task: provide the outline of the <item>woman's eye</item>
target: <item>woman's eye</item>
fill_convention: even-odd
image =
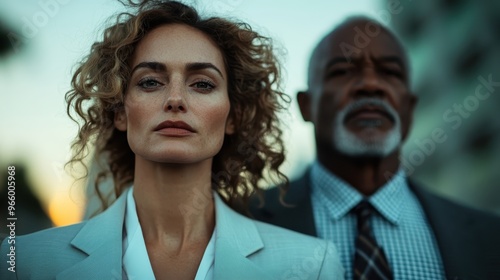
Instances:
[[[148,79],[144,79],[140,81],[139,80],[138,86],[144,89],[152,89],[161,86],[162,84],[156,80],[155,79],[147,78]]]
[[[215,88],[215,86],[212,82],[208,81],[199,81],[192,84],[192,86],[196,89],[204,91],[209,91]]]

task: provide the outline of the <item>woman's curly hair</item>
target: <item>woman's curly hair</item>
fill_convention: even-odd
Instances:
[[[235,134],[226,135],[221,150],[214,158],[212,168],[212,186],[226,201],[232,207],[246,206],[249,197],[256,193],[262,198],[261,190],[257,187],[260,181],[269,178],[288,183],[288,178],[277,169],[284,161],[284,146],[277,113],[284,108],[282,101],[286,104],[290,102],[289,97],[280,90],[280,66],[272,48],[271,39],[260,35],[251,29],[249,25],[239,22],[233,22],[219,17],[201,18],[193,8],[175,1],[146,1],[138,3],[129,1],[128,5],[137,12],[119,14],[115,23],[104,31],[103,40],[92,45],[90,54],[80,63],[71,81],[72,89],[66,93],[67,113],[75,121],[80,124],[78,134],[72,145],[73,155],[68,164],[81,163],[85,169],[85,178],[88,174],[88,169],[84,161],[94,146],[96,159],[104,159],[105,167],[98,175],[94,184],[104,210],[109,204],[99,189],[99,184],[111,174],[114,182],[114,195],[119,196],[127,186],[133,182],[135,156],[128,144],[126,133],[116,129],[114,125],[115,113],[123,109],[123,101],[131,71],[129,61],[139,41],[149,32],[158,26],[175,23],[188,25],[205,33],[216,43],[223,55],[228,77],[228,92],[230,103],[230,115],[235,125]]]

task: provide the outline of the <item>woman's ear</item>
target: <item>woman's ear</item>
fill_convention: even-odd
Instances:
[[[234,122],[232,117],[230,116],[229,116],[226,123],[225,132],[228,135],[230,135],[234,134],[235,130]]]
[[[126,131],[127,129],[127,118],[124,109],[118,110],[120,111],[115,112],[114,119],[114,124],[117,129],[121,131]]]

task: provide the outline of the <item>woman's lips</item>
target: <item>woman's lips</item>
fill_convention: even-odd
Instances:
[[[168,120],[159,124],[155,129],[155,131],[163,135],[170,136],[187,136],[197,132],[190,126],[190,125],[182,121],[176,121]]]
[[[166,127],[159,130],[157,130],[157,132],[163,135],[168,136],[187,136],[192,134],[195,133],[191,131],[183,128],[170,127]]]

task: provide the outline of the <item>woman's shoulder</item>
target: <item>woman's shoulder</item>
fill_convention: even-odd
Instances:
[[[300,247],[304,247],[304,249],[311,248],[310,246],[313,245],[321,246],[324,248],[331,245],[334,248],[333,244],[331,242],[312,236],[307,235],[287,229],[263,222],[255,220],[253,220],[260,233],[263,239],[270,239],[274,244],[289,243],[297,243],[296,248]]]
[[[306,251],[314,250],[316,247],[318,251],[322,250],[325,251],[329,246],[335,251],[335,247],[331,242],[290,230],[250,218],[228,207],[217,199],[216,204],[218,207],[218,211],[217,219],[223,219],[219,224],[230,226],[238,226],[239,230],[235,231],[239,233],[244,229],[256,228],[263,242],[265,247],[272,248],[280,248],[280,250],[288,248],[297,251],[303,250]]]
[[[91,219],[70,225],[51,228],[20,236],[16,236],[12,238],[8,236],[2,241],[2,252],[5,248],[15,244],[16,250],[24,250],[42,252],[61,251],[68,248],[73,239],[85,228],[85,232],[86,238],[93,238],[106,233],[115,232],[118,227],[123,223],[123,219],[125,204],[124,196],[118,199],[108,208]],[[37,251],[32,249],[37,247]],[[91,234],[89,235],[89,230]]]
[[[3,240],[2,245],[15,243],[16,247],[21,246],[19,245],[28,246],[33,245],[38,247],[43,246],[47,244],[51,244],[64,242],[68,242],[75,236],[85,223],[86,222],[81,222],[74,224],[60,227],[56,227],[42,230],[32,233],[24,235],[18,236],[8,236]]]
[[[0,268],[4,269],[3,265],[12,261],[18,277],[22,278],[24,277],[28,278],[33,277],[39,273],[39,275],[53,275],[65,267],[67,263],[76,258],[80,258],[82,254],[70,249],[72,240],[78,233],[85,222],[67,226],[47,229],[29,234],[19,236],[9,235],[2,242],[0,251],[2,256],[1,260],[3,264]]]
[[[281,261],[286,266],[284,270],[280,271],[281,279],[303,279],[304,275],[308,279],[343,279],[344,271],[340,261],[339,253],[336,247],[332,242],[303,234],[258,221],[254,221],[261,235],[262,240],[264,244],[262,258],[269,258],[271,254],[273,259]]]

